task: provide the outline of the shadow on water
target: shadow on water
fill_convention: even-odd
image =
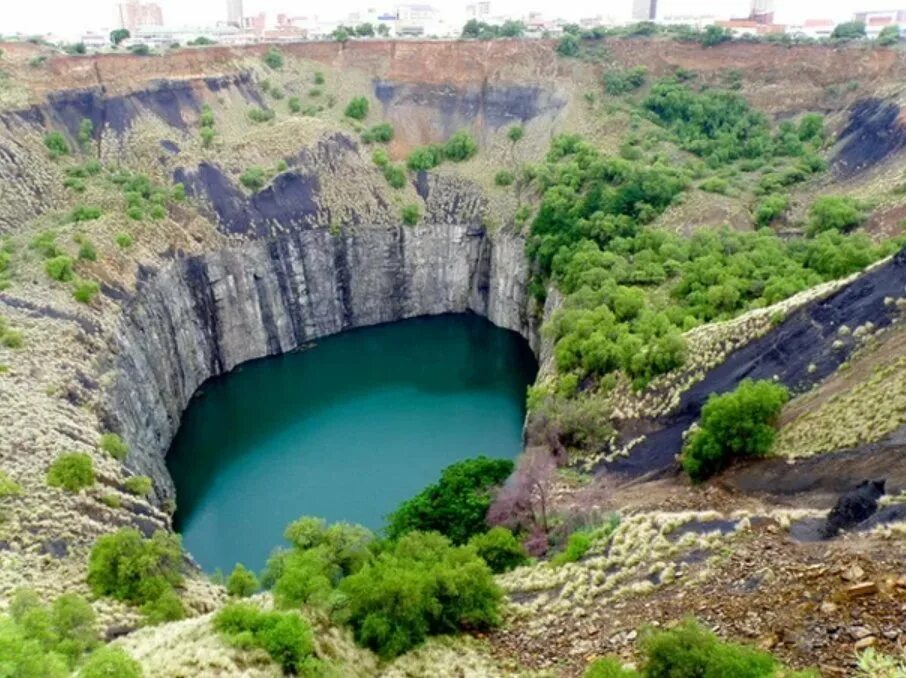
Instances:
[[[522,338],[470,314],[416,319],[348,332],[324,339],[306,350],[247,363],[230,374],[207,381],[187,410],[167,459],[177,490],[177,525],[190,551],[205,569],[230,568],[236,560],[260,568],[268,552],[280,543],[284,525],[302,514],[322,515],[329,520],[347,520],[378,529],[385,514],[437,477],[440,470],[452,462],[479,454],[510,459],[520,453],[525,393],[537,370],[535,358]]]

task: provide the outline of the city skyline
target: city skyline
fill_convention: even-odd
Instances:
[[[116,3],[105,0],[83,0],[79,4],[68,3],[64,5],[57,0],[35,0],[29,3],[0,9],[0,29],[5,33],[52,34],[74,37],[91,30],[116,28]],[[323,19],[342,19],[352,12],[365,12],[368,8],[389,9],[399,3],[374,0],[336,0],[327,10],[313,11],[311,5],[297,0],[244,0],[242,4],[245,16],[266,12],[272,17],[279,13],[306,15],[316,14]],[[588,0],[563,0],[552,7],[545,1],[536,6],[517,0],[497,0],[492,2],[492,15],[509,14],[520,16],[532,11],[539,11],[552,17],[575,19],[605,15],[619,3]],[[228,21],[228,0],[196,0],[189,4],[181,0],[158,0],[168,26],[209,25]],[[796,2],[781,2],[777,2],[776,20],[780,23],[794,23],[809,18],[827,18],[839,21],[851,17],[855,11],[873,8],[855,0],[841,0],[828,9],[828,3],[817,0],[800,0]],[[683,0],[683,6],[689,8],[689,12],[721,14],[751,4],[746,0],[736,2],[721,0]],[[467,0],[437,0],[430,3],[452,21],[465,20]]]

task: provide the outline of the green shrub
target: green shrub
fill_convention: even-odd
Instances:
[[[733,33],[731,29],[725,28],[713,24],[708,26],[700,33],[699,42],[703,47],[712,47],[733,40]]]
[[[348,103],[344,113],[348,117],[357,120],[363,120],[367,117],[369,110],[369,102],[364,96],[359,96],[354,98]]]
[[[120,496],[116,494],[106,494],[101,497],[101,502],[107,506],[116,509],[122,507],[122,500]]]
[[[132,206],[127,208],[126,213],[129,218],[136,221],[140,221],[144,219],[144,212],[141,207],[137,206]]]
[[[22,491],[21,485],[14,480],[4,471],[0,469],[0,499],[17,496],[21,495]]]
[[[7,324],[4,318],[0,317],[0,343],[7,348],[14,349],[22,348],[24,344],[24,340],[21,332],[11,328]]]
[[[262,611],[253,604],[236,602],[228,604],[214,616],[214,628],[233,644],[243,649],[258,648],[267,651],[271,658],[281,666],[285,674],[298,675],[305,669],[312,671],[311,675],[316,675],[317,667],[313,661],[314,645],[310,625],[296,612]]]
[[[443,149],[435,144],[414,149],[407,158],[407,166],[410,170],[417,171],[429,170],[439,165],[443,157]]]
[[[385,178],[391,187],[398,189],[402,188],[405,186],[407,178],[404,168],[398,165],[387,165],[384,169],[383,173]]]
[[[511,531],[504,527],[496,526],[486,532],[473,535],[469,540],[468,544],[488,565],[494,573],[506,572],[526,563],[528,559],[528,554],[520,541]]]
[[[825,196],[815,200],[810,209],[809,213],[810,219],[807,232],[812,235],[829,230],[847,232],[862,223],[866,217],[865,211],[861,203],[857,200],[849,197]]]
[[[178,595],[171,589],[165,589],[157,596],[146,602],[141,605],[140,610],[146,623],[150,625],[155,625],[179,620],[185,618],[185,609]]]
[[[151,494],[153,487],[151,479],[147,476],[140,475],[127,478],[124,482],[124,487],[125,491],[131,494],[139,496],[146,497]]]
[[[90,304],[100,291],[100,286],[96,281],[80,279],[75,282],[73,293],[73,297],[77,302],[85,304]]]
[[[205,104],[202,108],[199,118],[199,125],[203,128],[214,128],[216,121],[213,111],[209,105]]]
[[[633,669],[624,669],[622,663],[618,658],[612,657],[607,657],[593,662],[588,666],[584,674],[584,678],[641,678],[642,674]]]
[[[73,262],[71,258],[65,255],[60,255],[50,259],[45,262],[45,271],[49,277],[56,281],[67,282],[73,279],[74,275],[73,266]]]
[[[508,186],[514,182],[515,180],[513,173],[506,170],[501,170],[494,175],[494,183],[500,186]]]
[[[216,133],[214,129],[210,127],[203,127],[200,133],[202,141],[202,146],[205,148],[210,148],[216,135]]]
[[[592,535],[587,531],[581,530],[572,533],[569,537],[567,544],[564,550],[554,556],[551,560],[552,564],[559,566],[568,563],[576,562],[582,559],[586,554],[590,548],[592,543]]]
[[[51,230],[46,230],[36,235],[29,243],[29,247],[39,252],[42,257],[47,258],[56,257],[62,253],[56,242],[57,234]]]
[[[297,96],[293,96],[288,99],[288,107],[291,113],[296,114],[300,113],[302,110],[302,106],[301,99]]]
[[[282,53],[274,47],[268,48],[268,50],[263,59],[264,63],[271,69],[278,70],[282,68],[284,64],[284,59]]]
[[[97,252],[95,247],[92,242],[86,239],[81,242],[78,254],[78,259],[86,261],[97,261]]]
[[[469,547],[453,547],[446,538],[438,534],[414,532],[407,535],[386,549],[358,572],[343,579],[339,587],[347,602],[342,615],[352,628],[357,641],[386,658],[396,657],[421,643],[427,636],[455,632],[463,628],[486,629],[499,624],[499,608],[502,596],[486,563]]]
[[[58,158],[70,154],[70,147],[63,134],[57,131],[53,131],[44,136],[44,143],[52,158]]]
[[[647,72],[646,68],[642,66],[638,66],[627,70],[608,71],[604,76],[604,88],[606,93],[612,95],[621,95],[636,90],[644,85]]]
[[[115,239],[117,245],[122,249],[127,249],[131,247],[133,243],[133,238],[129,234],[125,233],[118,233]]]
[[[87,580],[93,592],[100,596],[108,596],[127,603],[138,605],[152,603],[173,592],[173,588],[182,582],[182,569],[183,557],[179,536],[158,530],[150,539],[143,538],[139,531],[133,528],[123,528],[114,533],[103,535],[97,539],[90,553]]]
[[[275,118],[275,111],[269,109],[259,108],[249,108],[247,115],[250,120],[257,123],[262,123],[270,121]]]
[[[711,177],[701,182],[699,186],[700,189],[707,192],[719,194],[726,194],[729,189],[729,184],[727,180],[717,177]]]
[[[421,212],[420,208],[417,204],[411,203],[403,206],[401,215],[404,224],[412,226],[417,224],[421,216]]]
[[[743,380],[734,392],[721,395],[711,395],[702,410],[699,428],[688,439],[683,451],[682,462],[684,470],[695,480],[702,480],[721,470],[735,457],[762,456],[769,452],[775,437],[775,423],[782,407],[789,398],[788,390],[783,385],[768,381]]]
[[[760,227],[764,227],[770,225],[774,220],[785,212],[789,204],[789,198],[787,195],[774,193],[763,197],[757,204],[755,210],[755,216],[756,224]]]
[[[456,162],[464,161],[474,156],[477,152],[477,144],[471,135],[465,131],[460,131],[452,135],[444,145],[443,150],[443,157]]]
[[[325,82],[325,78],[323,72],[315,72],[314,77],[313,75],[313,80],[316,85],[323,85]]]
[[[492,459],[481,456],[452,464],[443,470],[437,483],[431,484],[414,497],[404,502],[388,517],[386,531],[389,538],[397,539],[412,531],[435,531],[447,537],[455,544],[464,544],[473,536],[487,531],[489,527],[485,519],[491,503],[493,490],[504,482],[514,469],[513,461],[508,460]]]
[[[149,211],[149,215],[152,219],[156,220],[160,220],[167,217],[167,212],[166,208],[163,205],[158,204],[151,206]]]
[[[572,58],[578,56],[581,48],[579,38],[571,34],[567,34],[560,38],[556,48],[559,55]]]
[[[394,128],[388,123],[384,122],[375,125],[362,134],[362,140],[366,143],[372,143],[376,142],[381,143],[389,143],[394,137]]]
[[[263,188],[267,181],[266,171],[259,167],[253,167],[246,170],[240,177],[240,183],[249,190],[256,192]]]
[[[180,182],[178,182],[173,185],[171,193],[171,197],[174,201],[179,202],[183,202],[186,198],[186,188],[184,184]]]
[[[880,46],[890,46],[897,45],[901,39],[899,25],[890,25],[884,27],[879,33],[876,39],[877,44]]]
[[[321,89],[319,88],[311,88],[308,92],[308,96],[313,97],[320,97],[323,93]]]
[[[127,652],[119,647],[109,645],[99,649],[90,655],[88,659],[79,671],[79,678],[142,678],[143,674],[141,665],[129,656]]]
[[[150,56],[152,52],[150,47],[146,44],[137,44],[129,47],[129,51],[133,54],[139,56]]]
[[[240,563],[235,566],[228,579],[226,585],[227,591],[231,596],[240,597],[249,597],[258,590],[259,586],[258,580],[254,573],[249,570]]]
[[[78,193],[84,193],[87,189],[84,179],[73,177],[67,177],[63,182],[63,187],[72,190]]]
[[[851,21],[842,23],[836,25],[831,35],[831,38],[843,41],[848,40],[861,39],[866,37],[866,27],[865,23],[858,21]]]
[[[286,96],[282,89],[278,88],[279,87],[275,87],[270,90],[271,97],[275,100],[281,100]]]
[[[524,134],[524,130],[523,126],[519,125],[513,125],[508,129],[507,134],[508,138],[514,143],[518,142],[523,138]]]
[[[46,478],[48,485],[62,488],[70,492],[76,492],[91,486],[95,483],[95,475],[90,455],[83,453],[69,453],[58,456],[52,463],[48,470]]]
[[[372,159],[373,163],[379,167],[384,168],[389,164],[390,160],[389,155],[385,149],[381,148],[377,148],[372,154]]]
[[[77,137],[80,145],[83,149],[87,148],[94,136],[94,126],[93,121],[87,118],[83,118],[80,123],[79,129]]]
[[[77,205],[70,214],[69,219],[70,221],[78,223],[87,221],[96,220],[102,216],[102,211],[99,207],[93,206]]]

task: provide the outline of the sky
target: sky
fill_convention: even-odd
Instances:
[[[52,33],[63,36],[76,36],[86,31],[111,28],[115,2],[111,0],[0,0],[0,34],[25,33]],[[392,9],[394,5],[412,0],[374,0],[334,0],[326,5],[308,0],[244,0],[245,15],[252,15],[264,10],[272,16],[279,12],[303,16],[314,14],[323,20],[342,19],[351,12],[364,10],[371,7]],[[512,14],[518,16],[535,9],[552,18],[576,19],[607,13],[608,5],[627,0],[492,0],[492,14]],[[778,23],[793,23],[808,18],[848,19],[856,9],[868,9],[865,0],[776,0]],[[187,25],[208,25],[226,18],[226,0],[157,0],[162,7],[166,24],[174,26]],[[465,5],[475,0],[417,0],[434,5],[453,20],[464,14]],[[683,4],[717,14],[726,13],[721,7],[738,6],[741,0],[682,0]],[[890,9],[885,1],[881,0],[876,9]],[[673,4],[680,0],[668,0]]]

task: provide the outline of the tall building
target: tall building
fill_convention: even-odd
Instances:
[[[163,17],[160,5],[152,2],[144,3],[139,0],[127,0],[116,6],[115,22],[118,27],[128,30],[133,34],[139,27],[152,26],[163,26]]]
[[[227,0],[227,23],[239,27],[243,27],[243,7],[242,0]]]
[[[760,24],[774,24],[775,3],[774,0],[752,0],[751,6],[750,19]]]
[[[657,0],[633,0],[632,19],[636,21],[654,21],[657,17]]]

